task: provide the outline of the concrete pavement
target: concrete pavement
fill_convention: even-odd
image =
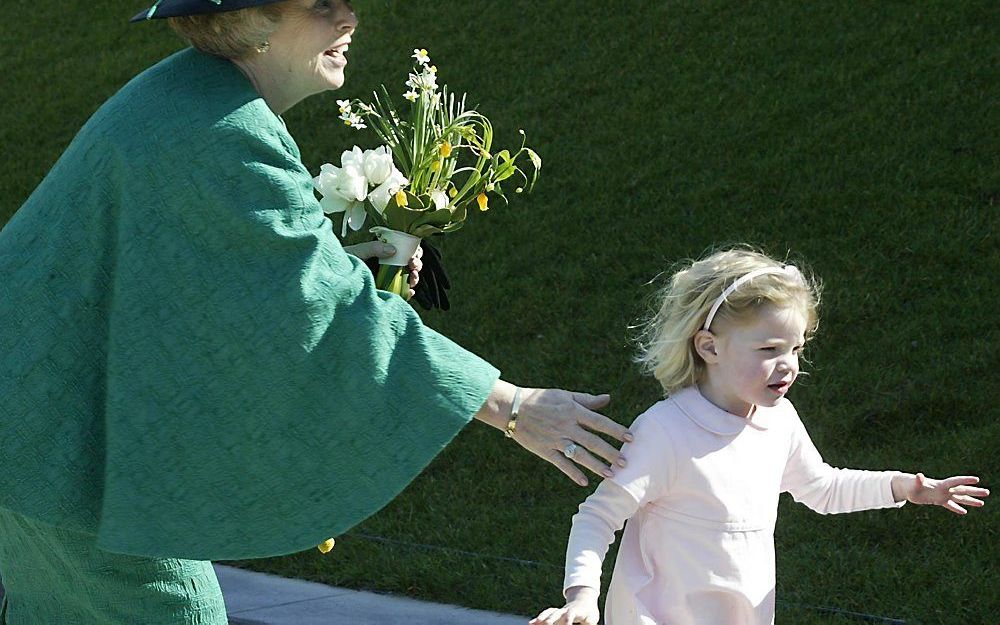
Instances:
[[[278,577],[216,564],[215,568],[224,596],[231,625],[511,625],[526,625],[529,618],[419,601],[407,598],[339,588],[316,583]]]
[[[456,606],[431,603],[396,596],[351,590],[300,580],[284,578],[227,566],[214,564],[227,608],[230,625],[453,625],[526,625],[529,618],[468,609]],[[0,601],[3,596],[3,587],[0,583]]]

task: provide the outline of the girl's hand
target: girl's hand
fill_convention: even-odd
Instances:
[[[373,241],[362,243],[343,247],[344,251],[357,257],[363,260],[367,260],[373,258],[388,258],[392,256],[396,253],[396,249],[390,245],[384,244],[380,241]],[[419,246],[408,264],[410,295],[411,299],[414,294],[414,288],[419,281],[419,273],[423,265],[421,258],[423,254],[423,249]]]
[[[905,499],[911,503],[923,505],[939,505],[959,515],[968,514],[963,506],[982,507],[984,503],[979,497],[987,497],[989,493],[988,489],[971,486],[980,482],[977,476],[957,476],[939,480],[925,477],[921,472],[915,475],[900,475],[893,478],[892,487],[894,498],[898,501]]]
[[[543,611],[534,619],[530,620],[529,625],[571,625],[575,623],[580,623],[586,625],[597,625],[600,616],[598,606],[598,591],[592,588],[580,586],[576,586],[567,590],[567,604],[562,608],[549,608]]]

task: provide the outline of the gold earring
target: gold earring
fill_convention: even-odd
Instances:
[[[270,46],[269,41],[264,41],[257,46],[256,49],[258,53],[265,53],[269,50]]]

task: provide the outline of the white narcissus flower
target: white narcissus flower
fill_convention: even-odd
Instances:
[[[341,113],[344,113],[350,110],[351,106],[350,100],[336,100],[337,104]]]
[[[436,209],[441,209],[446,208],[449,202],[448,194],[441,190],[437,189],[430,192],[430,197],[435,206]]]
[[[364,152],[359,146],[353,146],[351,150],[345,150],[341,156],[341,167],[344,168],[354,167],[363,173],[364,169]]]
[[[419,93],[413,90],[411,90],[404,93],[403,97],[411,102],[416,101],[419,97]]]
[[[422,48],[420,49],[413,49],[414,54],[412,56],[418,63],[423,64],[427,64],[429,61],[429,56],[427,50]]]
[[[323,196],[320,203],[324,213],[328,214],[345,212],[341,237],[346,235],[348,224],[354,230],[359,230],[363,225],[366,217],[364,202],[367,196],[368,184],[362,168],[351,158],[353,152],[345,152],[342,161],[343,168],[328,164],[322,164],[320,174],[314,180],[314,186]]]
[[[437,78],[435,73],[426,68],[419,74],[409,74],[409,78],[405,84],[410,87],[412,91],[421,90],[433,91],[437,89]]]
[[[342,116],[341,117],[346,125],[358,130],[366,128],[366,126],[363,122],[363,118],[359,115],[353,112],[349,112]]]
[[[363,161],[364,173],[370,185],[380,185],[390,176],[394,168],[392,155],[387,146],[381,146],[375,149],[365,151]]]
[[[386,206],[390,198],[409,182],[407,178],[399,171],[394,166],[388,178],[369,193],[368,198],[371,203],[380,213],[384,212]]]

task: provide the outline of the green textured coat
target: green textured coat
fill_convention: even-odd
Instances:
[[[314,197],[311,178],[283,124],[230,62],[187,49],[143,72],[97,111],[0,236],[0,506],[60,528],[94,534],[101,550],[143,556],[200,559],[254,558],[304,550],[342,532],[381,508],[412,480],[482,405],[499,374],[493,367],[428,328],[401,298],[376,290],[364,264],[344,252]]]

